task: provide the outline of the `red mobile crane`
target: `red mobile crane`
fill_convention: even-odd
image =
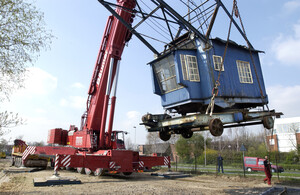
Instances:
[[[80,172],[85,171],[87,175],[93,172],[97,175],[101,175],[104,171],[108,171],[112,173],[121,172],[125,174],[130,174],[133,172],[139,172],[145,169],[149,169],[154,166],[165,165],[170,166],[170,157],[146,156],[140,156],[138,152],[125,149],[124,140],[124,131],[112,131],[115,106],[118,75],[121,57],[125,44],[131,39],[131,33],[118,19],[113,16],[109,16],[104,33],[93,74],[88,93],[87,106],[87,111],[83,114],[80,129],[71,124],[70,130],[56,129],[49,130],[48,143],[54,144],[67,145],[71,147],[61,146],[50,146],[38,147],[28,146],[23,153],[22,160],[24,166],[30,155],[56,155],[55,164],[55,171],[60,167],[75,167]],[[117,0],[117,7],[115,11],[122,19],[130,24],[133,22],[134,14],[133,10],[136,5],[136,0]],[[106,124],[108,116],[109,102],[110,100],[110,108],[108,124]]]

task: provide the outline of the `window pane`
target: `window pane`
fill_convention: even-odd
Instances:
[[[187,60],[186,64],[188,64],[188,71],[190,79],[190,81],[199,82],[200,80],[200,78],[198,68],[196,56],[187,55]]]
[[[216,70],[220,70],[221,66],[222,66],[222,71],[224,71],[224,63],[223,66],[222,65],[222,57],[221,56],[213,55],[214,69]]]
[[[170,56],[161,60],[157,62],[153,65],[156,76],[160,85],[160,87],[162,91],[162,93],[166,93],[177,89],[181,87],[176,83],[176,76],[174,60],[174,56],[170,55]]]
[[[189,80],[188,74],[187,73],[187,69],[188,69],[186,65],[186,62],[185,55],[180,54],[182,55],[180,55],[182,69],[183,75],[183,79],[185,80]]]
[[[253,83],[253,80],[251,72],[250,63],[248,62],[237,60],[236,63],[237,63],[237,67],[239,76],[239,79],[241,83]]]

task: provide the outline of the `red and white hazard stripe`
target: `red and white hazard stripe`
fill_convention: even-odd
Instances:
[[[63,167],[69,167],[71,159],[71,156],[69,155],[64,155],[62,159],[61,164]]]
[[[169,157],[165,156],[164,157],[164,165],[169,165],[170,162]]]
[[[142,168],[144,167],[144,162],[143,161],[139,161],[139,167]]]
[[[36,146],[28,146],[23,153],[22,158],[23,161],[25,161],[28,156],[28,155],[33,154],[34,154],[36,150]]]
[[[59,155],[57,153],[56,155],[55,162],[54,171],[57,172],[58,168],[59,159]]]
[[[114,161],[110,161],[109,164],[109,168],[111,169],[115,168],[116,163]]]

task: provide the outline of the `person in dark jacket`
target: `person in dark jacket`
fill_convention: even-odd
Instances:
[[[220,153],[218,157],[217,156],[218,168],[218,172],[220,172],[220,166],[222,170],[222,173],[224,173],[223,168],[223,159]]]
[[[265,183],[267,180],[268,185],[271,185],[271,176],[272,178],[271,170],[271,166],[268,160],[268,158],[269,157],[265,156],[264,165],[264,170],[266,177],[264,180]]]

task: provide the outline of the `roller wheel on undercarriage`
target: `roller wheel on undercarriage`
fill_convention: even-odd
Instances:
[[[192,137],[193,135],[193,130],[192,132],[189,128],[189,130],[186,130],[182,132],[182,137],[186,138],[187,139]]]
[[[224,130],[223,124],[221,120],[217,118],[210,120],[209,125],[209,129],[210,133],[214,136],[221,136],[223,134],[223,130]]]
[[[168,141],[171,137],[171,134],[169,132],[165,131],[160,131],[159,134],[160,139],[164,141]]]
[[[271,116],[267,116],[263,118],[262,123],[263,121],[263,126],[267,129],[272,129],[274,126],[274,120]]]

